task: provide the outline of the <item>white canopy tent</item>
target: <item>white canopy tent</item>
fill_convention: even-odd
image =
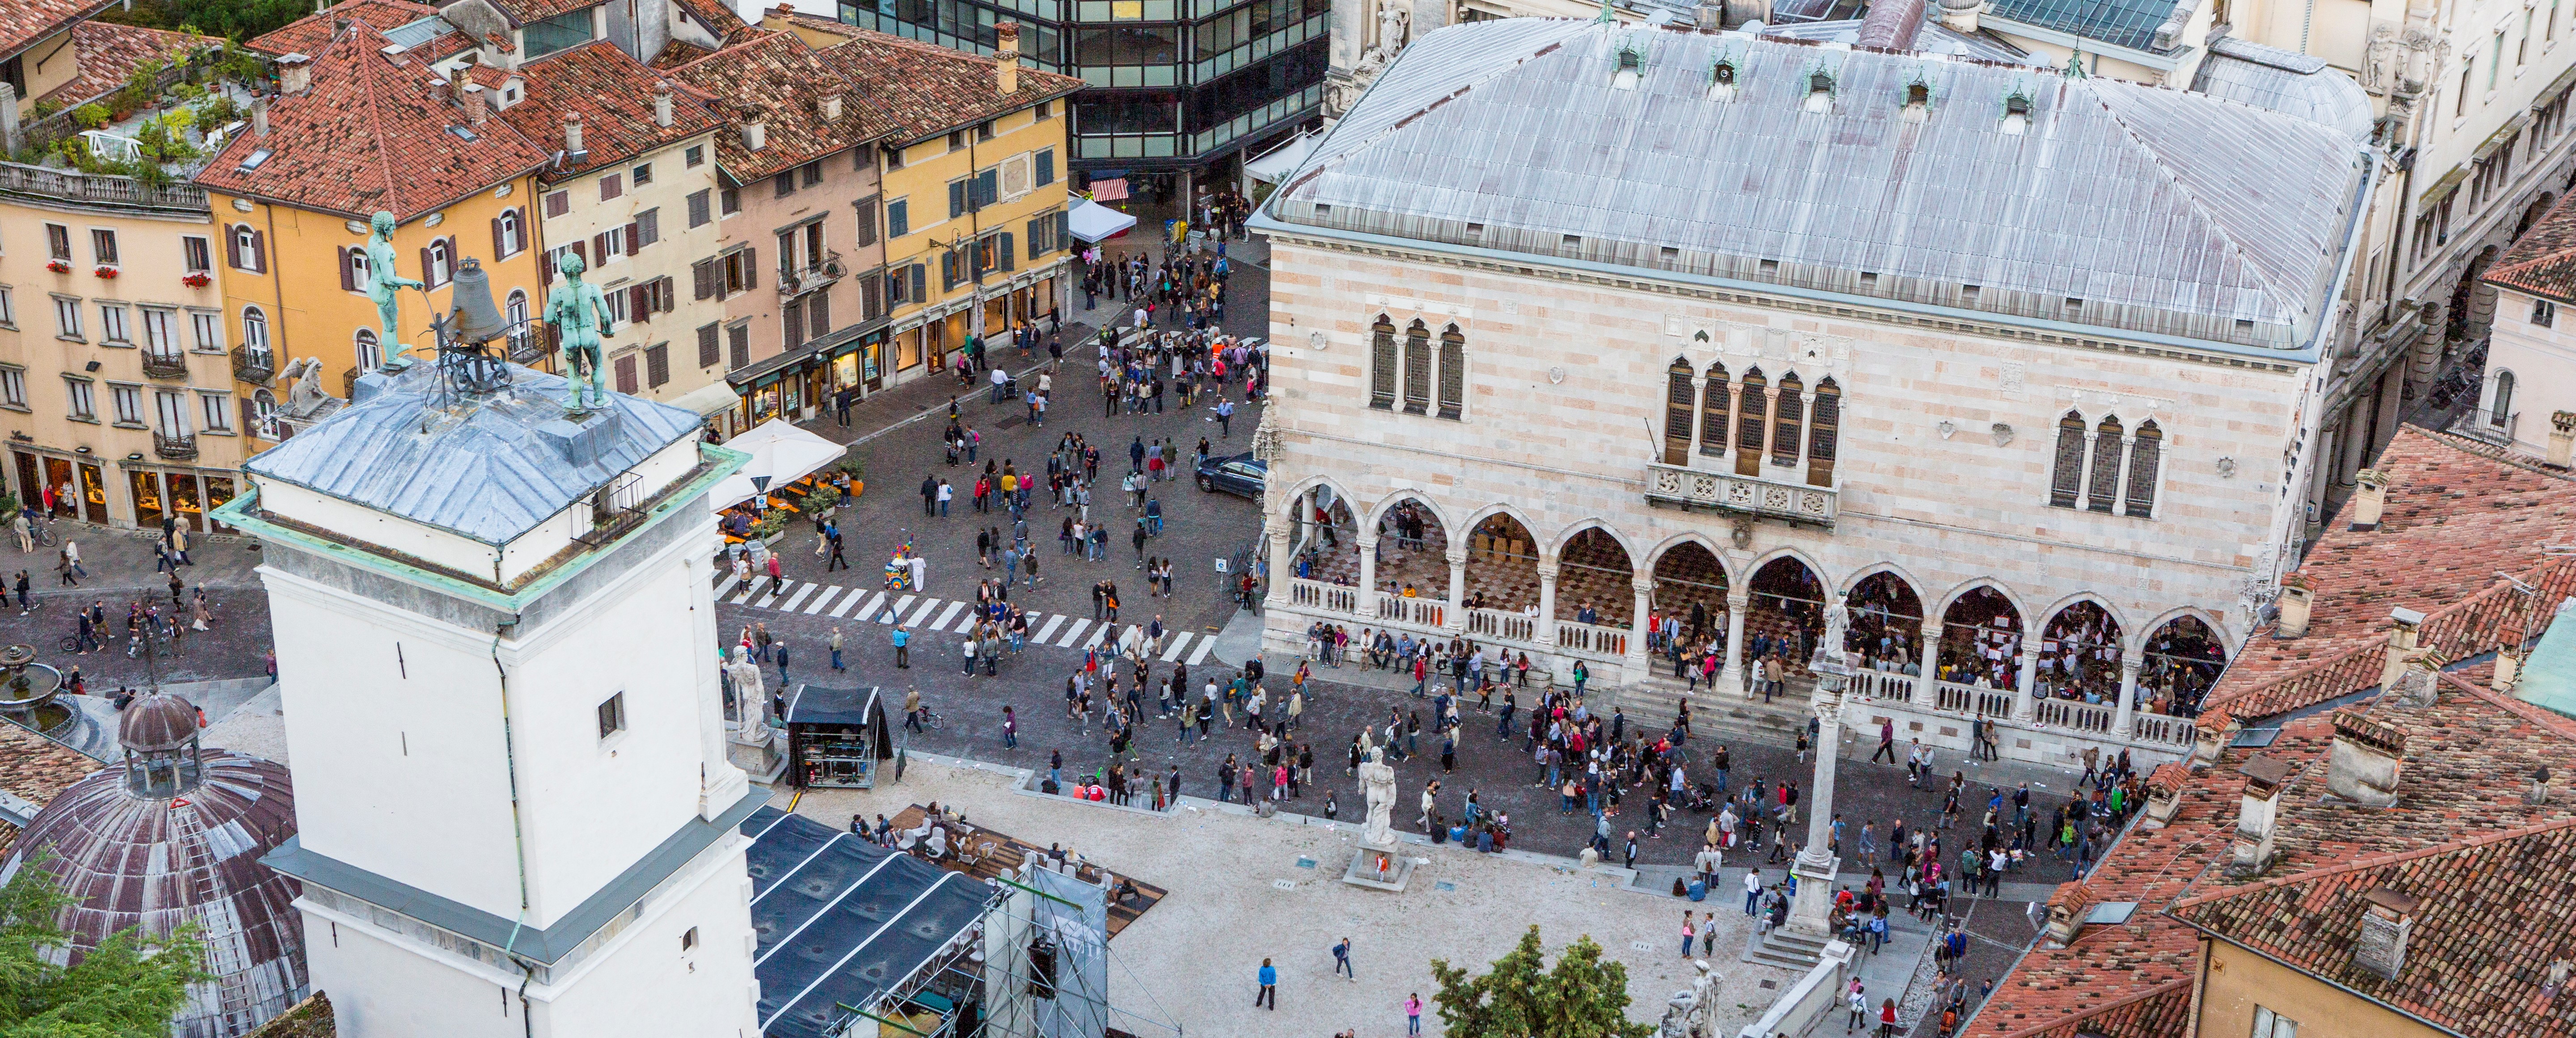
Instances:
[[[1136,225],[1138,218],[1088,200],[1083,200],[1068,213],[1067,224],[1070,234],[1087,243],[1096,243],[1123,233]]]
[[[708,500],[711,508],[719,511],[781,485],[792,482],[836,462],[844,453],[844,447],[780,419],[774,419],[726,441],[723,446],[750,454],[752,460],[709,490]]]
[[[1266,153],[1245,163],[1242,170],[1250,180],[1276,184],[1300,167],[1322,137],[1322,132],[1311,132],[1297,136]]]

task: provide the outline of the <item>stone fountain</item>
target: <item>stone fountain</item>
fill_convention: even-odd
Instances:
[[[54,701],[63,683],[61,672],[52,666],[35,662],[36,651],[31,645],[14,644],[0,648],[0,716],[50,736],[59,738],[70,732],[80,720],[80,712],[72,706]]]

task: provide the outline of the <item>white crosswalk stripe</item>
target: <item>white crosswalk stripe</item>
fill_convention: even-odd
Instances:
[[[834,586],[824,590],[823,594],[815,599],[802,611],[810,615],[818,613],[844,590],[840,587]]]
[[[907,615],[905,623],[915,627],[923,626],[923,620],[942,604],[942,600],[937,598],[925,598],[914,612]]]
[[[1083,648],[1088,649],[1096,648],[1103,644],[1116,626],[1114,623],[1103,623],[1097,628],[1089,639],[1083,643]]]
[[[931,625],[934,630],[948,630],[952,621],[968,605],[964,601],[952,602],[945,611],[940,614],[936,622]],[[963,630],[963,625],[958,629]]]
[[[729,573],[722,582],[717,585],[713,593],[714,598],[721,599],[735,588],[740,578]]]
[[[1188,657],[1187,664],[1194,667],[1201,665],[1209,656],[1214,646],[1214,636],[1203,636],[1199,641],[1198,648]]]
[[[881,622],[885,614],[885,605],[889,596],[881,591],[874,594],[858,614],[860,618],[868,621]]]
[[[759,591],[761,585],[765,582],[765,578],[755,577],[752,581],[748,582],[741,587],[738,594],[731,600],[733,604],[743,604]]]
[[[863,589],[853,592],[842,599],[840,605],[833,609],[830,615],[837,618],[847,615],[854,606],[868,594]],[[862,613],[860,617],[865,618],[866,614]],[[880,599],[883,593],[879,593]]]
[[[1045,644],[1065,621],[1067,617],[1061,614],[1057,614],[1050,617],[1044,626],[1037,631],[1032,640],[1040,644]]]
[[[755,604],[755,608],[769,608],[776,600],[778,595],[784,593],[787,588],[796,586],[792,581],[778,584],[767,593],[762,596]]]
[[[1174,633],[1169,632],[1172,644],[1160,655],[1161,661],[1167,663],[1176,662],[1189,643],[1193,636],[1191,632],[1180,632]]]
[[[782,611],[795,611],[801,602],[820,586],[816,584],[808,583],[799,587],[795,594],[778,607]]]
[[[1090,625],[1092,621],[1086,618],[1077,618],[1059,641],[1053,643],[1058,647],[1072,647]]]
[[[916,595],[904,595],[899,599],[884,613],[880,614],[880,623],[892,624],[898,621],[916,600]]]

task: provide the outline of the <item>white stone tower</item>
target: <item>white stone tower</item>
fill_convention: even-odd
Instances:
[[[742,820],[764,801],[725,756],[708,562],[716,534],[702,495],[742,457],[699,442],[695,415],[622,395],[577,420],[561,407],[562,379],[514,368],[516,384],[483,394],[443,386],[432,364],[363,379],[355,404],[246,464],[251,486],[221,517],[262,537],[300,834],[265,860],[299,880],[312,987],[330,995],[340,1036],[758,1036]]]

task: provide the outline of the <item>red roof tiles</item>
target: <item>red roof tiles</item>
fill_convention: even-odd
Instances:
[[[136,70],[155,60],[174,63],[195,47],[222,44],[219,38],[93,20],[75,26],[71,33],[79,70],[75,78],[47,93],[42,99],[64,107],[85,103],[121,88]]]
[[[470,125],[462,109],[440,98],[426,63],[380,54],[386,38],[370,25],[354,23],[315,57],[311,69],[312,86],[301,95],[282,97],[271,107],[269,135],[243,134],[229,143],[194,180],[205,188],[358,218],[384,209],[405,222],[542,167],[551,155],[501,118]],[[243,170],[244,159],[263,149],[272,154],[255,168]]]
[[[2567,303],[2576,304],[2576,209],[2563,199],[2500,255],[2484,275],[2487,282]]]
[[[62,790],[103,767],[103,763],[17,725],[0,720],[0,790],[40,807],[51,802]],[[0,859],[5,859],[19,832],[15,826],[0,822]]]
[[[112,6],[120,0],[6,0],[0,3],[0,59],[16,56],[30,47],[77,23],[85,21]]]
[[[553,141],[561,135],[566,113],[581,117],[587,161],[577,165],[549,168],[540,176],[551,183],[624,161],[716,129],[721,122],[700,98],[674,89],[672,126],[662,127],[655,124],[655,86],[668,80],[607,41],[595,41],[521,66],[525,96],[500,114],[532,141]]]
[[[249,49],[274,56],[296,53],[315,55],[329,44],[335,24],[352,21],[363,23],[383,32],[438,13],[437,7],[408,0],[343,0],[323,11],[308,15],[244,43]]]
[[[724,173],[739,183],[762,179],[819,158],[879,140],[891,130],[889,119],[793,32],[750,32],[735,43],[668,73],[729,119],[729,124],[718,136],[718,158]],[[745,146],[743,126],[756,119],[763,125],[764,146],[756,152]],[[837,94],[841,101],[840,119],[826,120],[826,97]]]
[[[795,15],[796,20],[824,22],[849,40],[823,49],[822,56],[890,115],[899,140],[908,144],[1073,93],[1085,84],[1079,78],[1041,71],[1022,64],[1015,92],[1000,93],[995,59],[832,22],[809,15]]]

